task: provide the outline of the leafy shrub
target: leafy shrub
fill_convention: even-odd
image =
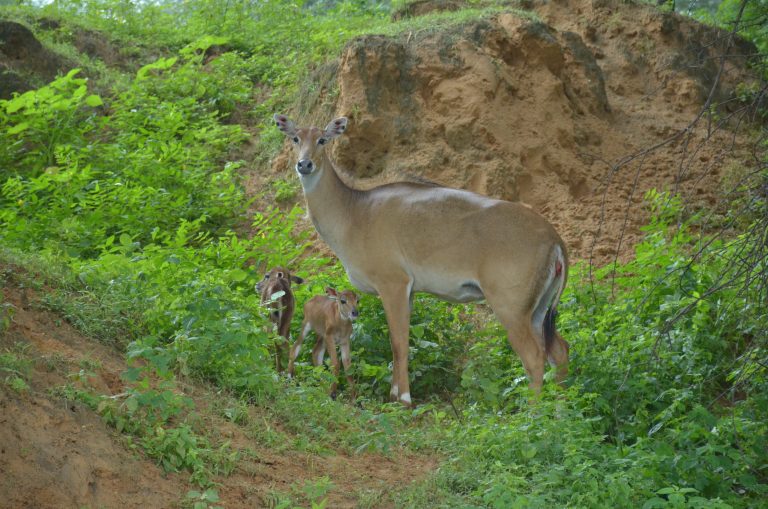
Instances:
[[[94,108],[104,105],[102,99],[97,95],[88,93],[86,78],[78,78],[79,69],[74,69],[40,89],[28,91],[9,100],[0,100],[0,149],[0,166],[17,169],[20,174],[34,177],[47,167],[53,166],[60,160],[88,150],[87,135],[99,127],[101,119]]]
[[[218,101],[205,97],[220,97],[215,87],[190,85],[191,89],[173,90],[177,83],[187,83],[200,72],[201,60],[195,56],[173,71],[174,59],[163,59],[140,70],[135,81],[110,103],[110,117],[94,115],[92,105],[102,104],[98,95],[87,96],[85,80],[76,79],[74,71],[37,91],[29,92],[10,101],[0,101],[0,131],[12,138],[5,146],[12,147],[3,155],[8,163],[31,169],[6,178],[0,190],[0,222],[5,240],[27,249],[47,248],[76,256],[91,257],[118,238],[129,243],[147,243],[184,224],[193,223],[214,232],[232,225],[243,205],[241,186],[237,185],[236,163],[220,165],[231,145],[244,139],[239,127],[221,125],[218,120]],[[93,143],[96,125],[101,139]],[[198,97],[189,90],[202,90]]]

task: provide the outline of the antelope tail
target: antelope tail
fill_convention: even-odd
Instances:
[[[563,249],[557,244],[550,256],[547,278],[533,314],[533,328],[540,336],[541,345],[545,352],[549,352],[556,335],[557,304],[565,285],[567,269]]]

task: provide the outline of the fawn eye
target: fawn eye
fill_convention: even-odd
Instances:
[[[299,138],[297,137],[293,137],[293,141],[294,143],[298,143],[299,142]]]
[[[317,142],[320,145],[324,145],[326,141],[324,138],[319,138]]]

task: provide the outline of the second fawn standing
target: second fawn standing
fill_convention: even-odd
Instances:
[[[331,397],[335,399],[340,368],[336,348],[336,342],[340,345],[341,359],[344,366],[345,374],[348,384],[354,394],[354,384],[350,372],[351,365],[350,348],[350,339],[352,332],[352,323],[358,316],[358,295],[349,290],[338,292],[331,288],[326,288],[326,295],[318,295],[309,300],[304,307],[304,319],[302,323],[300,337],[292,346],[289,355],[288,374],[293,377],[294,371],[294,363],[306,335],[313,330],[317,335],[317,341],[312,352],[312,361],[314,366],[322,365],[326,350],[329,354],[333,372],[335,377],[330,390]]]

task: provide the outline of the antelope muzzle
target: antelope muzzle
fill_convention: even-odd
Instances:
[[[302,159],[297,162],[296,166],[296,170],[299,174],[304,175],[308,175],[314,171],[315,167],[311,159]]]

